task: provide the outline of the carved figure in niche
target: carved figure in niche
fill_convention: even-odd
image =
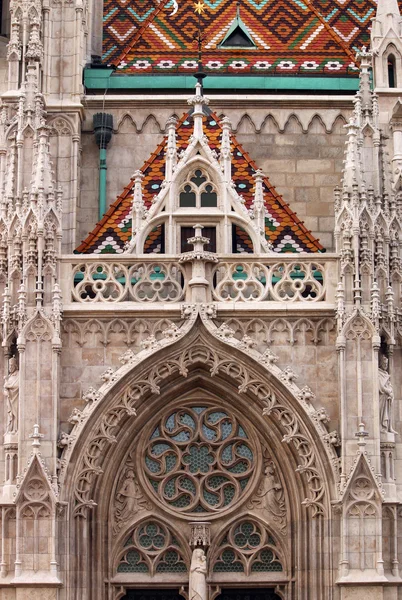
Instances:
[[[286,509],[283,489],[276,472],[276,467],[272,460],[265,464],[263,479],[255,498],[252,503],[256,506],[266,510],[271,514],[274,520],[278,522],[282,530],[284,531],[286,527]]]
[[[206,577],[207,573],[206,558],[204,550],[200,548],[197,548],[193,551],[190,569],[189,588],[189,600],[207,600],[207,588]]]
[[[131,519],[137,513],[141,510],[152,510],[152,505],[144,497],[139,486],[135,473],[134,463],[131,456],[130,456],[120,475],[114,500],[114,526],[113,530],[116,535],[126,521]]]
[[[118,490],[116,496],[117,505],[116,508],[116,519],[124,521],[129,518],[139,510],[139,502],[142,498],[142,494],[139,490],[135,475],[133,469],[129,468],[126,471],[122,486]]]
[[[380,355],[378,372],[379,390],[380,425],[381,431],[389,433],[396,433],[392,426],[392,406],[394,398],[393,388],[388,370],[388,358],[384,355]]]
[[[9,361],[9,374],[5,377],[4,392],[7,408],[7,416],[6,433],[16,433],[18,429],[18,411],[19,389],[19,374],[18,365],[16,357],[11,357]]]

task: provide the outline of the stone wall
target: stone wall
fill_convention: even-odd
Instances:
[[[102,383],[101,375],[110,367],[116,369],[122,365],[118,358],[130,349],[136,354],[141,348],[141,342],[152,334],[157,339],[162,339],[162,333],[172,321],[179,325],[179,318],[89,318],[68,318],[63,321],[63,328],[61,360],[60,413],[61,429],[68,432],[71,428],[67,421],[74,407],[82,409],[84,405],[82,397],[89,387],[99,388]],[[240,319],[228,317],[216,320],[219,327],[223,322],[233,329],[237,338],[241,339],[245,334],[251,337],[257,344],[257,349],[262,353],[269,347],[278,357],[277,365],[284,370],[288,365],[295,372],[297,385],[301,388],[308,385],[317,398],[311,401],[317,409],[325,407],[331,419],[331,430],[339,428],[338,378],[337,355],[335,351],[336,328],[334,318],[269,318]]]
[[[328,251],[334,251],[333,232],[334,223],[333,188],[340,183],[345,146],[345,131],[343,127],[350,115],[348,109],[325,108],[319,112],[309,109],[253,109],[248,111],[220,106],[211,101],[212,108],[218,115],[227,114],[231,120],[237,138],[282,195],[285,200]],[[173,114],[181,116],[187,107],[178,101],[178,105],[168,108],[156,107],[153,111],[142,109],[112,109],[109,105],[104,110],[113,114],[115,132],[108,147],[107,160],[107,202],[109,206],[123,190],[135,170],[140,168],[162,139],[165,121]],[[98,220],[98,151],[92,129],[92,117],[97,110],[90,109],[87,113],[82,135],[82,151],[80,205],[78,212],[77,242],[82,241]]]

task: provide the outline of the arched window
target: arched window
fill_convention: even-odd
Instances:
[[[178,540],[167,526],[155,519],[150,519],[134,527],[135,528],[126,539],[124,545],[124,550],[121,555],[117,567],[117,573],[146,573],[152,575],[156,573],[174,573],[187,572],[188,568],[184,553]]]
[[[268,572],[281,572],[284,570],[280,555],[280,551],[274,539],[262,524],[250,517],[246,517],[232,525],[226,532],[219,545],[215,550],[212,560],[212,568],[215,573],[241,572],[249,576],[255,573]]]
[[[397,87],[396,68],[395,60],[395,56],[391,53],[388,57],[387,61],[388,77],[388,84],[389,88],[393,88]]]
[[[184,183],[180,192],[179,201],[180,207],[209,208],[208,207],[217,207],[217,194],[214,186],[210,180],[206,172],[200,169],[196,169],[192,175]]]

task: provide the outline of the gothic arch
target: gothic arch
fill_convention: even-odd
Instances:
[[[282,469],[293,524],[308,520],[310,533],[300,531],[298,535],[318,535],[324,535],[322,543],[326,544],[330,503],[335,497],[335,479],[332,462],[325,445],[317,431],[315,419],[309,416],[304,392],[292,393],[291,376],[286,372],[281,379],[264,367],[264,361],[258,362],[251,356],[254,350],[240,351],[241,346],[228,348],[229,340],[210,333],[198,318],[188,325],[187,333],[181,337],[178,328],[169,333],[170,339],[165,349],[150,339],[144,360],[134,357],[131,365],[126,363],[122,369],[125,375],[112,374],[99,392],[92,390],[85,395],[90,407],[87,415],[76,414],[78,423],[69,437],[67,449],[61,460],[61,499],[69,503],[71,520],[74,526],[78,554],[87,555],[86,539],[102,549],[109,534],[105,528],[116,472],[116,465],[120,465],[129,451],[130,446],[161,408],[179,403],[189,392],[203,394],[210,399],[226,398],[223,406],[234,407],[233,413],[245,415],[257,430],[275,460],[276,467]],[[103,567],[94,563],[89,567],[95,580],[92,585],[99,586],[108,560],[103,556]],[[252,491],[244,498],[245,503],[251,501]],[[328,585],[322,572],[322,587]],[[315,569],[321,569],[317,562]],[[83,530],[87,532],[82,539]]]
[[[264,357],[257,363],[254,358],[252,349],[247,347],[237,356],[238,350],[230,348],[229,355],[224,343],[237,342],[233,345],[241,348],[242,343],[237,340],[230,340],[231,334],[226,335],[217,330],[217,336],[210,336],[198,319],[196,327],[190,325],[180,344],[176,340],[183,336],[178,328],[168,340],[169,344],[176,342],[171,353],[172,363],[167,366],[166,353],[157,353],[160,347],[155,340],[143,346],[146,351],[143,360],[135,360],[136,369],[126,364],[107,381],[98,392],[92,391],[94,398],[87,399],[89,409],[87,417],[83,418],[77,431],[73,431],[74,443],[65,458],[66,463],[62,473],[62,481],[68,466],[76,463],[77,455],[90,433],[91,427],[105,415],[108,409],[113,409],[113,405],[123,401],[118,407],[131,416],[135,413],[134,406],[130,408],[129,404],[133,390],[138,399],[150,392],[160,395],[159,383],[174,371],[185,378],[189,375],[187,365],[198,361],[191,353],[194,341],[200,344],[204,343],[211,353],[207,356],[210,376],[215,377],[222,368],[230,370],[234,352],[236,361],[235,372],[231,374],[231,381],[235,380],[238,391],[244,393],[250,390],[261,403],[260,407],[266,412],[279,417],[277,391],[282,401],[286,395],[286,408],[291,408],[298,416],[305,433],[313,436],[319,453],[325,450],[326,461],[331,460],[316,428],[315,420],[311,418],[308,408],[304,401],[303,390],[297,394],[291,392],[289,388],[297,389],[285,373],[279,377],[270,373],[267,381],[267,374],[262,367],[266,363],[270,363],[267,368],[272,367],[272,363]],[[218,353],[227,357],[220,366],[216,364]],[[75,478],[70,476],[65,478],[71,482]],[[261,371],[259,377],[254,369]],[[152,354],[152,361],[148,360]]]

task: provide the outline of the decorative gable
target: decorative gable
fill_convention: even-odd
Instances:
[[[126,187],[94,229],[75,251],[79,253],[122,253],[130,246],[129,251],[133,252],[132,233],[148,223],[148,229],[141,247],[137,246],[135,252],[142,253],[175,252],[175,248],[165,249],[163,227],[154,217],[167,210],[168,194],[179,197],[187,191],[187,202],[191,204],[195,188],[191,180],[197,170],[210,172],[211,183],[200,189],[205,198],[220,189],[219,198],[227,198],[226,207],[221,206],[219,210],[227,210],[227,216],[233,217],[232,244],[225,252],[318,252],[324,250],[319,242],[303,224],[275,189],[268,178],[262,174],[248,154],[230,133],[230,125],[225,117],[219,124],[218,116],[204,107],[198,116],[190,111],[182,117],[176,126],[168,123],[169,132],[140,170],[135,173]],[[195,210],[191,225],[198,221]],[[169,191],[173,186],[178,186],[174,193]],[[133,225],[133,214],[137,220]]]

